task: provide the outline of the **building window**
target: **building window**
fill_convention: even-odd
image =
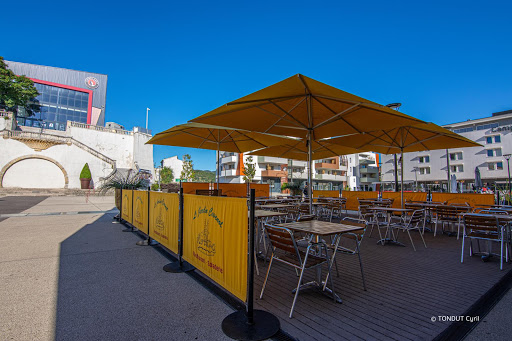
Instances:
[[[421,175],[430,174],[430,167],[426,167],[422,168],[419,168],[419,174]]]
[[[502,153],[501,148],[497,148],[495,149],[488,149],[487,152],[487,156],[489,157],[498,156],[502,156]]]
[[[494,128],[498,127],[498,123],[491,123],[493,124],[489,124],[481,125],[477,126],[477,130],[482,130]]]
[[[429,156],[420,156],[419,159],[419,163],[429,163],[430,161],[430,160]]]
[[[503,162],[494,162],[492,163],[488,163],[488,170],[503,170]]]
[[[486,143],[488,144],[499,143],[501,142],[501,138],[500,135],[496,135],[494,136],[490,136],[486,137]]]
[[[456,129],[453,131],[456,133],[462,133],[474,131],[474,128],[472,127],[468,127],[470,128],[466,128]]]
[[[452,165],[454,166],[450,166],[450,171],[453,173],[459,172],[463,172],[463,165]]]
[[[41,127],[48,129],[65,130],[67,121],[72,121],[82,123],[87,123],[89,94],[86,92],[77,91],[44,84],[34,83],[35,86],[39,93],[36,99],[41,107],[41,111],[34,116],[30,117],[22,117],[19,124],[28,126]]]
[[[450,160],[452,161],[463,160],[463,156],[462,152],[457,152],[455,153],[450,153]]]

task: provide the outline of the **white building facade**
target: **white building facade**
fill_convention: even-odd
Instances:
[[[361,190],[375,185],[369,182],[374,180],[378,182],[378,170],[376,162],[376,155],[373,153],[361,153],[349,155],[333,157],[315,161],[312,181],[313,185],[313,190],[339,190],[349,188]],[[253,155],[252,160],[256,167],[256,174],[253,181],[261,183],[269,183],[272,193],[281,193],[281,184],[299,180],[297,181],[303,182],[307,181],[308,175],[307,162],[275,157],[261,156]],[[240,161],[240,154],[229,152],[221,152],[220,163],[220,182],[227,183],[239,183],[243,182],[243,166],[247,161],[250,156],[243,154],[243,162]],[[368,172],[360,169],[365,168],[370,164],[374,165],[375,177],[368,177]],[[352,159],[352,164],[348,161]],[[373,163],[368,163],[371,159]]]
[[[160,167],[159,167],[155,169],[155,181],[158,182],[161,180],[160,177],[160,172],[163,167],[167,167],[173,170],[173,182],[176,182],[176,179],[180,179],[181,173],[183,169],[183,161],[178,158],[178,156],[171,156],[173,157],[163,159],[161,162]]]
[[[17,126],[12,113],[0,112],[0,167],[0,187],[35,188],[80,188],[80,172],[87,162],[91,171],[93,185],[97,188],[105,180],[111,178],[118,172],[129,169],[136,170],[143,169],[154,173],[153,158],[153,146],[144,144],[150,139],[151,135],[140,132],[135,127],[133,131],[114,129],[68,121],[66,129],[63,131],[23,126]]]
[[[467,192],[472,192],[475,179],[475,171],[478,167],[484,186],[492,188],[498,187],[503,189],[506,185],[508,180],[508,173],[506,155],[512,153],[512,110],[496,113],[489,117],[445,125],[444,127],[482,145],[482,147],[460,148],[445,150],[437,150],[404,154],[404,175],[405,189],[414,190],[414,189],[425,190],[431,189],[436,190]],[[383,181],[390,184],[394,182],[394,155],[382,155],[382,169],[381,176]],[[452,190],[448,183],[448,177],[455,176],[457,188]],[[401,173],[400,162],[397,163],[398,178]]]

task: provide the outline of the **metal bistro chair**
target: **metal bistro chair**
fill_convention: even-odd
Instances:
[[[367,291],[366,287],[362,261],[360,251],[360,246],[364,236],[367,226],[367,224],[365,220],[358,219],[349,217],[345,217],[341,222],[341,223],[354,226],[364,227],[363,230],[351,232],[343,233],[335,237],[332,243],[328,247],[333,250],[337,244],[337,253],[352,255],[357,255],[359,260],[360,268],[364,290]],[[354,248],[347,247],[343,245],[344,238],[345,239],[353,240],[355,242]],[[339,272],[336,259],[334,256],[331,260],[331,265],[334,261],[337,277],[339,277]],[[337,240],[339,237],[339,241]]]
[[[506,227],[500,225],[497,217],[487,215],[483,214],[479,215],[464,215],[463,220],[464,224],[461,257],[461,263],[463,263],[463,259],[465,239],[469,237],[470,243],[469,253],[471,258],[473,254],[472,240],[476,239],[477,241],[482,240],[500,242],[501,246],[500,253],[500,270],[503,270],[503,249],[506,232]],[[505,256],[508,263],[508,249]],[[489,256],[492,255],[490,245],[489,247]]]
[[[296,304],[303,278],[304,271],[315,268],[327,264],[328,272],[330,269],[330,261],[327,250],[327,245],[323,242],[316,243],[310,242],[305,252],[300,250],[297,245],[292,231],[286,228],[265,224],[265,230],[271,246],[272,252],[271,258],[260,296],[260,299],[262,299],[273,262],[277,261],[292,267],[300,272],[299,279],[289,316],[291,319]],[[317,247],[324,250],[324,253],[320,252],[315,255],[311,254],[311,249]],[[330,284],[333,291],[333,298],[335,301],[333,282],[329,272]]]
[[[424,230],[425,218],[425,212],[424,208],[419,210],[415,210],[407,221],[399,223],[395,223],[391,225],[393,228],[397,228],[398,230],[396,237],[397,240],[400,230],[407,231],[410,240],[415,252],[416,250],[410,231],[417,230],[426,249],[427,247],[423,235],[422,231]]]

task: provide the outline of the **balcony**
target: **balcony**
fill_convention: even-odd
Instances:
[[[379,170],[378,171],[378,167],[372,166],[368,166],[366,167],[360,167],[360,173],[363,174],[378,174]]]
[[[236,171],[236,169],[230,169],[228,170],[223,170],[220,172],[220,176],[223,177],[230,177],[237,176]]]
[[[293,167],[296,168],[303,168],[307,167],[307,163],[308,162],[304,161],[293,160],[292,163]],[[288,166],[290,166],[290,163],[286,162],[288,163]]]
[[[257,158],[257,162],[259,163],[268,164],[280,164],[280,165],[284,164],[288,164],[288,159],[275,157],[262,156],[258,156]]]
[[[237,156],[230,156],[226,157],[220,158],[220,163],[223,164],[236,163],[237,161]]]
[[[307,171],[305,171],[301,173],[299,172],[294,172],[292,173],[293,179],[307,179],[308,176]]]
[[[379,182],[378,177],[361,177],[360,179],[360,183],[368,183]]]
[[[287,177],[288,173],[286,171],[276,170],[262,170],[261,173],[261,177],[276,177],[280,178],[283,177]]]
[[[338,164],[334,163],[324,163],[318,162],[320,163],[315,163],[315,169],[339,169],[339,168]]]
[[[319,180],[338,181],[342,182],[343,181],[347,181],[347,176],[343,175],[324,174],[315,174],[314,177],[314,179]]]

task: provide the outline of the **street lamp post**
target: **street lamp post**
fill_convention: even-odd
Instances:
[[[507,162],[508,172],[508,181],[509,197],[508,199],[509,203],[510,203],[512,196],[511,182],[510,171],[510,166],[509,161],[511,157],[511,154],[505,154],[503,155]]]
[[[147,108],[146,113],[146,131],[148,128],[148,114],[150,110],[150,108]]]

